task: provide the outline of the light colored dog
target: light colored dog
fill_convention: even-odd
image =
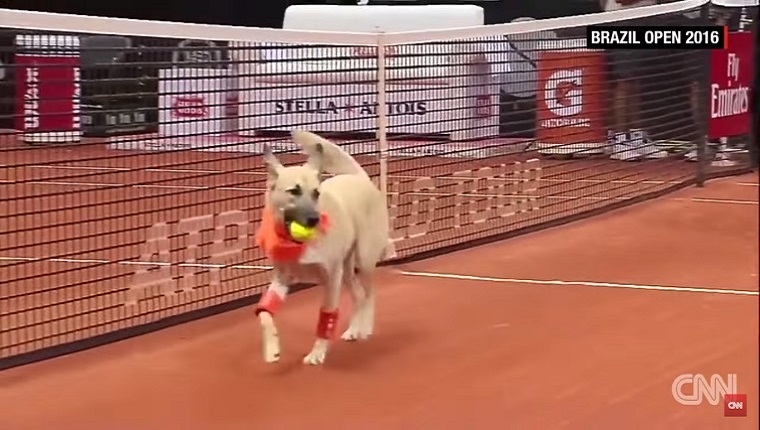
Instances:
[[[274,268],[272,282],[256,308],[261,322],[265,361],[278,361],[280,349],[276,328],[272,317],[287,294],[289,285],[295,281],[317,281],[325,288],[317,331],[317,338],[312,349],[304,359],[304,363],[315,365],[323,363],[336,328],[341,287],[345,284],[349,287],[353,301],[353,309],[348,328],[340,337],[347,341],[366,339],[373,333],[375,316],[375,293],[371,278],[377,263],[395,252],[389,237],[389,220],[385,197],[372,181],[364,169],[346,152],[335,144],[310,132],[294,131],[291,136],[309,158],[303,166],[283,166],[267,146],[264,157],[268,172],[267,188],[262,228],[287,234],[285,226],[294,221],[306,226],[318,228],[320,232],[316,238],[303,244],[298,244],[279,236],[276,241],[285,241],[287,246],[299,248],[296,257],[278,259],[268,252]],[[259,236],[259,245],[267,251],[267,242]],[[321,173],[334,174],[329,179],[321,180]]]

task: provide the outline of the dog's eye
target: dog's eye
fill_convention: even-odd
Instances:
[[[320,194],[319,190],[315,190],[317,189],[313,190],[313,199],[316,200],[319,198]]]
[[[297,186],[287,190],[292,195],[297,197],[302,195],[302,191],[300,186]]]

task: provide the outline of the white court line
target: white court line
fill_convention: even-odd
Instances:
[[[746,182],[738,182],[735,184],[742,186],[751,186],[758,187],[760,184],[756,183]]]
[[[683,292],[717,294],[749,296],[756,296],[760,295],[758,291],[728,289],[720,289],[696,287],[687,287],[656,285],[646,285],[583,281],[544,280],[491,277],[425,272],[409,271],[401,271],[397,272],[403,275],[409,276],[450,279],[501,283],[522,284],[530,284],[564,286],[571,286],[594,287],[660,291]]]
[[[189,169],[174,169],[152,168],[147,168],[143,169],[139,168],[112,167],[96,166],[83,166],[61,165],[31,165],[27,167],[34,168],[52,170],[77,170],[86,171],[90,170],[95,171],[109,171],[118,172],[141,171],[160,173],[168,173],[209,174],[220,174],[227,173],[247,175],[266,175],[266,172],[229,172],[221,170]]]
[[[642,290],[701,293],[749,296],[759,296],[758,291],[673,286],[611,283],[604,282],[549,280],[521,279],[438,273],[399,270],[398,274],[409,276],[491,282],[500,283],[569,286],[595,287]],[[22,257],[0,257],[0,261],[19,262],[45,262],[43,261],[74,264],[113,264],[129,266],[171,266],[171,263],[161,262],[133,261],[116,261],[97,259],[42,258]],[[263,270],[271,270],[272,266],[260,265],[229,265],[190,263],[179,263],[177,267],[192,267],[212,269]]]
[[[758,205],[759,203],[758,201],[750,200],[721,199],[702,198],[694,197],[696,198],[678,198],[675,200],[696,202],[705,203],[716,203],[725,204],[748,205]]]
[[[106,187],[116,187],[123,185],[118,183],[94,182],[96,183],[88,182],[78,182],[56,181],[30,181],[29,184],[42,185],[47,185],[70,186],[83,186]]]
[[[27,167],[34,168],[42,169],[63,170],[82,170],[105,171],[126,171],[130,170],[129,168],[111,167],[89,166],[83,166],[61,165],[31,165]]]
[[[66,181],[31,181],[26,184],[35,185],[70,186],[89,186],[107,188],[114,187],[161,189],[205,190],[235,191],[246,192],[263,192],[267,189],[256,187],[216,187],[206,186],[172,185],[134,184],[110,183],[68,182]],[[511,198],[522,199],[527,198],[557,200],[581,200],[588,201],[625,200],[628,198],[622,197],[578,196],[546,196],[525,193],[519,194],[484,194],[463,193],[463,194],[439,192],[411,192],[403,193],[394,191],[393,195],[408,195],[434,197],[450,197],[457,196],[471,198]]]
[[[148,169],[144,169],[144,171],[149,172],[156,172],[177,173],[218,173],[212,170],[194,169],[158,169],[150,168]]]
[[[576,182],[581,183],[604,184],[608,183],[615,184],[648,184],[659,185],[668,184],[672,185],[682,183],[678,181],[668,181],[646,180],[641,181],[629,180],[615,180],[593,179],[564,179],[538,178],[537,181],[550,182]],[[446,180],[465,180],[488,179],[496,181],[515,182],[522,182],[522,179],[512,178],[481,178],[473,176],[436,176],[435,179]],[[399,175],[390,175],[391,178],[396,179],[406,179],[410,180],[419,179],[427,179],[427,176]]]
[[[266,190],[265,188],[255,187],[223,187],[201,186],[179,185],[166,185],[144,184],[107,183],[101,182],[96,183],[84,182],[50,181],[31,181],[26,184],[35,185],[70,186],[86,186],[106,188],[113,187],[141,188],[156,189],[175,189],[198,190],[211,190],[234,191],[251,191],[262,192]]]
[[[66,186],[82,186],[106,188],[112,187],[156,189],[196,190],[209,191],[213,190],[243,192],[263,192],[267,190],[262,187],[223,187],[179,185],[137,184],[94,182],[43,181],[31,181],[26,184],[35,185]],[[518,199],[531,198],[536,199],[559,200],[605,201],[627,200],[631,197],[578,196],[564,196],[560,195],[548,196],[524,193],[518,194],[456,193],[436,192],[394,192],[395,195],[402,195],[436,197],[449,197],[456,196],[470,198],[513,198]],[[744,200],[714,199],[699,198],[673,198],[673,200],[709,203],[752,205],[758,205],[758,201]],[[1,180],[0,183],[10,183]]]
[[[668,181],[646,180],[642,181],[628,180],[581,179],[563,179],[539,178],[538,181],[549,182],[571,182],[601,184],[605,183],[618,184],[636,184],[638,183],[651,185],[674,184],[679,184],[679,181]],[[148,169],[137,169],[148,172],[165,173],[172,173],[225,174],[265,176],[267,172],[259,171],[228,172],[220,170],[186,169],[172,169],[150,168]],[[34,168],[54,170],[58,169],[63,170],[85,170],[122,172],[136,169],[114,167],[86,166],[50,165],[33,165],[29,168]],[[445,180],[468,180],[483,179],[473,176],[437,176],[436,179]],[[391,175],[391,178],[398,179],[406,179],[411,180],[425,178],[429,176],[401,175]],[[493,180],[499,180],[508,182],[521,181],[520,179],[504,178],[490,178]]]
[[[162,262],[118,260],[88,259],[54,258],[15,257],[0,257],[0,261],[15,262],[48,262],[78,264],[113,264],[129,266],[172,266],[172,263]],[[193,267],[211,269],[221,269],[225,268],[229,269],[248,270],[271,270],[272,266],[260,265],[229,265],[213,264],[191,263],[180,263],[175,265],[181,267]]]
[[[508,198],[523,199],[527,198],[540,199],[571,200],[575,199],[582,200],[593,200],[597,201],[608,200],[627,200],[627,198],[621,197],[605,197],[583,196],[545,196],[534,194],[520,193],[522,194],[478,194],[466,193],[460,194],[454,193],[432,192],[410,192],[406,193],[394,192],[390,194],[399,195],[430,196],[431,197],[450,197],[455,196],[473,198]]]

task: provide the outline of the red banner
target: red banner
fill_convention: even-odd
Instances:
[[[559,144],[580,144],[601,147],[606,140],[603,114],[605,110],[604,99],[604,58],[601,53],[588,51],[581,53],[574,51],[542,51],[538,66],[538,75],[539,89],[537,93],[537,140],[542,143]]]
[[[18,74],[16,78],[16,129],[28,132],[56,131],[58,132],[76,130],[80,129],[79,114],[79,58],[74,56],[32,55],[21,54],[16,56],[16,63],[18,67]]]
[[[708,126],[708,133],[710,138],[728,137],[745,134],[749,132],[751,121],[750,107],[752,103],[750,99],[753,75],[753,36],[751,32],[736,32],[728,34],[728,48],[720,50],[713,50],[711,54],[710,105],[710,116]]]

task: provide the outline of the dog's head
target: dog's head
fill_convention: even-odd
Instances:
[[[266,200],[269,207],[274,211],[274,215],[279,221],[287,223],[294,221],[302,225],[310,227],[316,227],[320,220],[320,214],[318,206],[323,159],[323,147],[319,143],[310,153],[307,162],[300,166],[283,166],[267,144],[264,149],[264,159],[268,172]]]

